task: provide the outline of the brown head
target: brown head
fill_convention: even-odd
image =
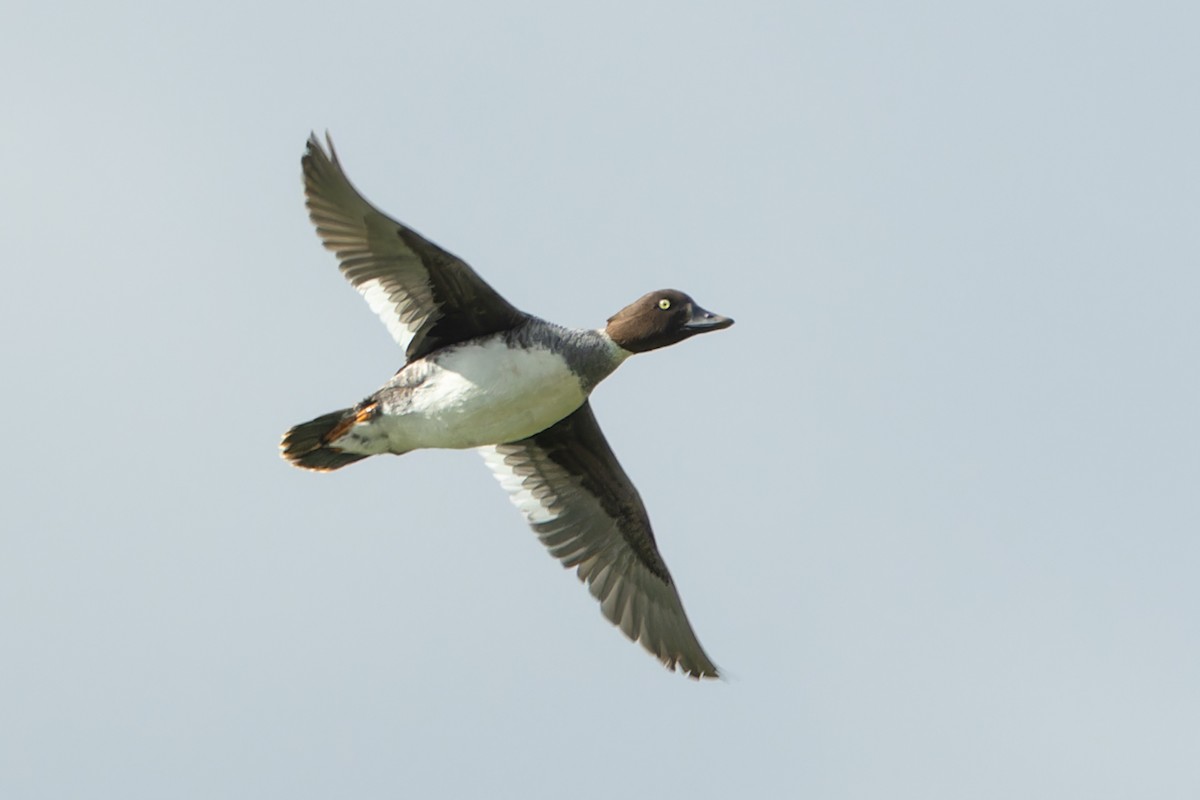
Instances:
[[[627,351],[639,353],[667,346],[698,334],[728,328],[734,321],[701,308],[686,293],[668,289],[647,294],[609,318],[605,331],[614,342]]]

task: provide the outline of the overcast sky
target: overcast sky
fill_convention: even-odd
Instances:
[[[0,568],[0,796],[7,798],[651,797],[968,798],[1200,797],[1200,85],[1199,12],[1193,3],[314,3],[118,3],[16,3],[0,29],[0,81],[4,96],[0,320],[5,450]],[[301,473],[278,459],[277,439],[289,425],[358,401],[400,367],[402,354],[320,245],[303,210],[299,161],[308,132],[330,130],[352,181],[378,206],[466,260],[517,307],[565,324],[593,327],[645,291],[674,286],[738,325],[628,362],[593,395],[597,417],[642,495],[699,637],[732,680],[699,684],[667,671],[605,621],[585,589],[546,554],[474,452],[423,452],[369,460],[331,475]]]

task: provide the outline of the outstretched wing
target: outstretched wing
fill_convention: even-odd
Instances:
[[[588,402],[574,413],[544,431],[520,441],[480,448],[486,462],[549,551],[567,567],[573,567],[600,603],[604,615],[632,639],[639,642],[671,670],[677,666],[691,677],[718,677],[717,669],[700,645],[687,618],[672,579],[658,551],[643,503],[602,435]]]
[[[310,138],[302,162],[307,208],[324,246],[337,254],[342,272],[380,317],[397,343],[405,350],[407,361],[415,360],[444,345],[514,327],[526,316],[506,301],[461,260],[374,208],[351,184],[342,169],[330,139],[328,155],[314,134]]]

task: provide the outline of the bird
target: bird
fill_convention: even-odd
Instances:
[[[325,248],[335,253],[343,275],[381,319],[405,355],[404,365],[377,391],[356,404],[291,427],[282,437],[281,454],[290,464],[312,471],[332,471],[377,454],[403,454],[423,448],[476,449],[548,551],[586,584],[607,619],[666,666],[696,679],[720,677],[720,672],[699,643],[657,545],[643,501],[605,439],[589,403],[590,392],[629,357],[732,326],[733,319],[705,310],[685,293],[670,289],[649,292],[614,314],[600,330],[569,329],[518,310],[487,284],[468,264],[371,205],[348,180],[328,133],[325,148],[313,133],[301,161],[308,214]]]

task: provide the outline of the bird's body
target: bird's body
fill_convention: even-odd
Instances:
[[[642,501],[602,436],[587,401],[592,389],[631,355],[675,343],[696,334],[729,326],[733,321],[702,310],[685,294],[671,290],[649,293],[617,314],[600,330],[568,329],[514,309],[462,262],[370,206],[349,183],[336,160],[313,137],[303,162],[309,211],[326,246],[337,252],[343,271],[405,350],[407,362],[382,388],[353,407],[326,414],[288,430],[282,445],[284,457],[299,467],[326,472],[374,455],[430,448],[477,448],[542,541],[567,566],[576,567],[610,620],[671,667],[679,666],[692,677],[715,677],[718,672],[696,640],[657,548]]]
[[[355,455],[399,454],[422,448],[465,449],[524,439],[546,429],[578,409],[586,401],[591,388],[629,356],[600,331],[570,331],[533,318],[517,329],[448,346],[403,367],[384,387],[363,402],[375,409],[328,444]],[[553,348],[547,340],[549,332],[556,334]],[[579,372],[572,368],[573,363],[585,365]]]

